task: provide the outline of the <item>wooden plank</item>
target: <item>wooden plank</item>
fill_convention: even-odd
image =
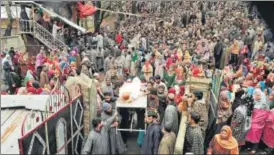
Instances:
[[[2,126],[4,122],[8,119],[9,119],[9,117],[16,111],[14,110],[9,109],[5,110],[1,110],[1,126]]]

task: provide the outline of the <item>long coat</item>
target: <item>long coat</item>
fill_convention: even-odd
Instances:
[[[143,142],[141,150],[141,154],[146,154],[154,155],[158,154],[158,150],[161,138],[161,128],[159,124],[157,123],[152,123],[147,127]]]
[[[246,124],[245,124],[247,116],[247,107],[245,105],[241,105],[235,109],[232,119],[231,124],[232,129],[233,137],[235,137],[239,143],[240,145],[240,143],[245,141],[245,137],[247,133],[247,131],[245,129]]]
[[[161,140],[159,147],[158,154],[173,154],[174,152],[175,145],[176,139],[176,135],[173,132],[165,134]]]
[[[81,154],[108,154],[110,153],[109,140],[109,136],[108,132],[112,123],[116,118],[116,116],[111,116],[110,118],[103,122],[104,126],[102,127],[101,131],[97,132],[99,131],[92,130],[89,135],[87,139],[81,152]]]
[[[206,128],[207,130],[208,122],[208,109],[204,99],[200,100],[199,100],[195,102],[194,103],[192,106],[192,111],[196,112],[201,116],[201,120],[199,124],[201,127],[204,134],[205,134]]]
[[[49,84],[49,78],[47,74],[47,72],[43,71],[42,71],[40,75],[40,84],[41,88],[44,88],[45,85]]]
[[[120,131],[117,131],[116,133],[116,128],[114,127],[110,127],[112,128],[109,128],[108,132],[110,140],[109,138],[110,145],[109,143],[110,147],[110,153],[114,155],[115,153],[116,155],[116,151],[117,149],[117,153],[120,154],[124,153],[126,150],[126,146],[123,141]],[[105,120],[111,119],[112,116],[103,112],[101,118],[102,116],[102,121],[107,121]],[[116,121],[111,122],[113,123]]]
[[[167,127],[165,126],[171,127],[171,131],[173,132],[177,135],[179,127],[178,114],[176,106],[177,105],[173,102],[169,104],[166,108],[162,124],[162,127]]]

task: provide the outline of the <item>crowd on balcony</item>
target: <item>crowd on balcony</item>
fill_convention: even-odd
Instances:
[[[18,51],[11,50],[2,53],[3,78],[7,87],[5,91],[9,94],[48,94],[54,87],[56,80],[64,84],[69,77],[84,74],[90,78],[96,79],[98,106],[98,117],[92,121],[93,128],[86,140],[82,153],[103,154],[122,154],[127,148],[127,133],[113,130],[118,126],[128,126],[127,118],[130,114],[126,111],[120,111],[120,115],[111,109],[115,109],[115,100],[118,96],[120,85],[136,76],[143,82],[147,83],[149,113],[142,117],[142,111],[138,113],[138,122],[144,120],[148,125],[145,134],[139,134],[138,142],[142,154],[173,154],[176,140],[178,133],[181,114],[187,112],[188,117],[184,148],[184,153],[189,152],[196,154],[238,154],[242,151],[248,150],[251,154],[255,154],[260,148],[269,153],[273,151],[274,145],[274,86],[274,47],[271,34],[261,18],[252,13],[246,2],[187,2],[172,2],[172,5],[165,4],[157,5],[138,5],[138,11],[145,15],[141,17],[129,17],[115,32],[102,28],[99,33],[89,34],[77,33],[70,43],[73,48],[48,51],[42,47],[37,57],[26,58]],[[198,90],[185,94],[186,79],[190,76],[201,78],[209,78],[221,70],[224,74],[217,105],[216,117],[213,124],[209,126],[208,102],[203,92]]]

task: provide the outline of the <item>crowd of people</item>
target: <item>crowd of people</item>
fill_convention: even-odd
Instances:
[[[144,123],[148,124],[145,134],[139,134],[138,142],[142,154],[174,154],[175,140],[178,135],[181,113],[188,113],[188,120],[185,138],[184,153],[189,152],[196,154],[238,154],[247,146],[251,154],[255,154],[259,149],[260,141],[266,146],[268,152],[273,151],[274,145],[274,95],[273,91],[274,77],[274,47],[272,37],[262,19],[251,13],[247,3],[238,1],[232,2],[184,2],[172,2],[172,5],[162,4],[158,6],[138,4],[138,11],[143,15],[140,17],[130,16],[113,30],[102,28],[100,33],[84,34],[78,33],[76,37],[68,43],[74,48],[48,51],[43,47],[37,56],[25,58],[21,52],[15,52],[13,48],[3,53],[2,62],[4,72],[3,77],[7,87],[5,92],[9,94],[48,94],[54,87],[57,80],[64,84],[70,76],[78,76],[82,73],[91,78],[96,78],[98,118],[92,119],[93,128],[88,136],[81,154],[123,154],[127,148],[127,133],[116,131],[117,126],[128,126],[128,120],[129,112],[121,108],[118,114],[115,110],[115,99],[119,97],[119,89],[123,84],[137,77],[147,85],[148,107],[148,113],[144,117],[144,110],[137,111],[138,123],[137,128],[144,128]],[[188,77],[210,78],[220,69],[224,76],[217,105],[216,119],[209,126],[208,109],[210,103],[206,100],[202,91],[197,90],[185,94],[185,86]]]

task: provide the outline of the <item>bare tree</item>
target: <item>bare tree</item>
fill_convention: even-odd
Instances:
[[[6,28],[4,36],[11,36],[12,27],[13,21],[12,13],[11,10],[10,5],[11,7],[11,2],[9,1],[5,1],[2,3],[4,3],[8,18],[8,21],[7,28]]]
[[[100,27],[102,23],[103,19],[104,19],[106,14],[105,13],[107,12],[99,10],[97,9],[97,10],[94,15],[94,28],[95,32],[100,32]],[[102,4],[101,1],[95,1],[94,0],[93,5],[97,8],[102,8]],[[111,5],[107,5],[105,9],[107,10],[111,8]]]

